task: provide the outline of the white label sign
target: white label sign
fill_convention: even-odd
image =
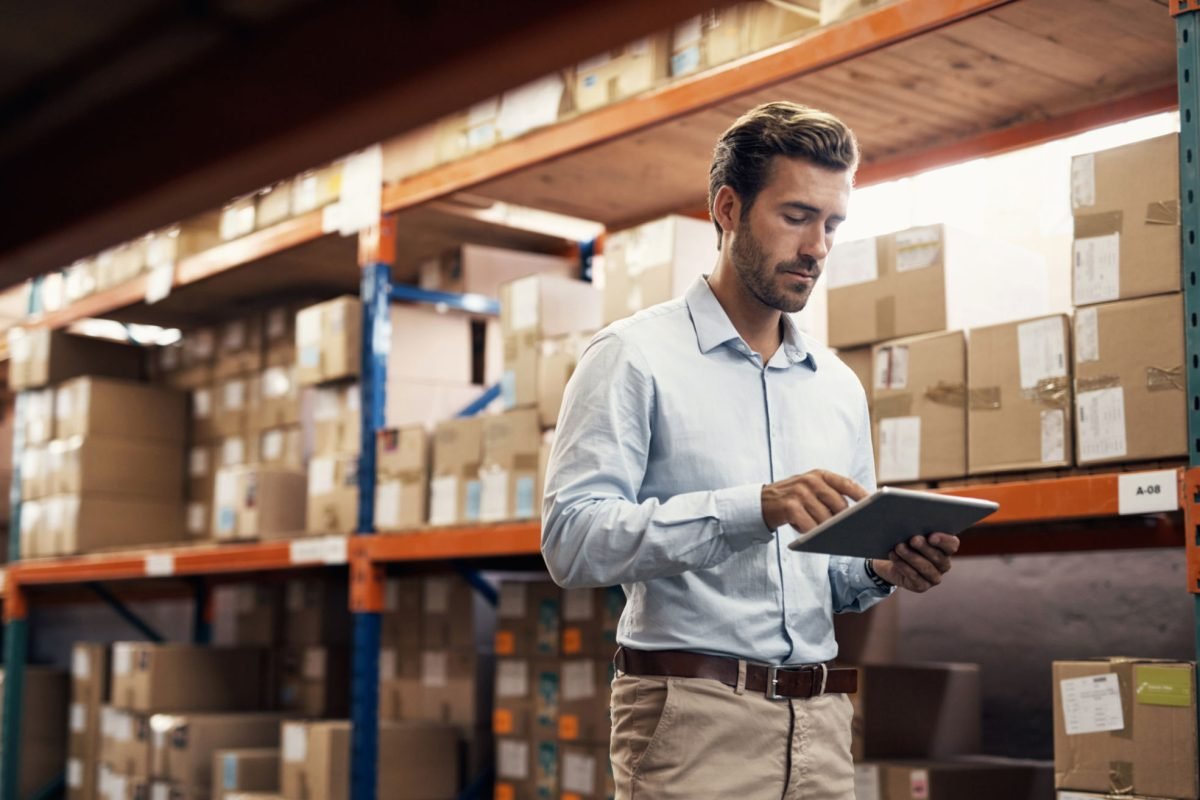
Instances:
[[[878,268],[876,244],[875,239],[865,239],[856,241],[837,244],[828,256],[825,271],[827,275],[828,287],[832,289],[873,281],[878,278]]]
[[[880,481],[912,481],[918,479],[920,471],[921,437],[921,418],[916,416],[883,419],[879,421],[879,443],[880,461],[878,469]]]
[[[1040,381],[1050,378],[1063,377],[1067,375],[1067,354],[1064,327],[1060,318],[1052,317],[1024,323],[1018,326],[1018,341],[1021,389],[1035,389]]]
[[[429,524],[434,525],[445,525],[454,523],[458,517],[458,499],[459,493],[458,480],[457,476],[439,476],[433,478],[430,483],[430,513]]]
[[[1076,309],[1075,320],[1075,341],[1076,363],[1086,363],[1100,360],[1100,353],[1097,311],[1094,307]]]
[[[117,675],[126,675],[132,671],[133,653],[133,645],[126,643],[116,643],[113,647],[113,672]]]
[[[1100,675],[1060,680],[1060,691],[1067,736],[1099,732],[1123,730],[1124,724],[1118,677],[1114,672]]]
[[[568,589],[564,591],[563,604],[563,619],[570,622],[577,622],[591,620],[594,616],[594,591],[590,589]]]
[[[1041,459],[1044,464],[1065,461],[1065,412],[1061,409],[1046,409],[1041,412]]]
[[[1079,306],[1116,300],[1119,296],[1120,250],[1118,232],[1104,236],[1079,239],[1074,242],[1074,303]]]
[[[91,675],[91,659],[88,651],[81,649],[75,649],[72,655],[72,677],[77,680],[84,681],[88,680]]]
[[[302,672],[305,679],[310,680],[319,681],[324,679],[326,672],[326,652],[324,648],[316,647],[311,647],[305,650]]]
[[[396,679],[398,658],[396,650],[391,648],[381,650],[379,661],[379,674],[380,680],[391,680]]]
[[[1078,393],[1077,398],[1077,433],[1079,441],[1079,461],[1083,463],[1110,458],[1123,457],[1127,451],[1123,388],[1119,387]]]
[[[175,574],[175,566],[174,555],[170,554],[150,554],[145,557],[145,574],[150,577],[163,576],[170,576]]]
[[[83,763],[78,759],[72,758],[68,760],[67,781],[69,788],[77,790],[82,789],[83,779]]]
[[[1156,513],[1173,511],[1179,508],[1179,496],[1176,470],[1167,470],[1119,474],[1118,481],[1119,515]]]
[[[348,538],[343,536],[327,536],[317,538],[294,540],[290,543],[289,550],[291,564],[320,564],[335,565],[348,563]]]
[[[300,724],[285,724],[283,728],[282,745],[284,762],[301,763],[307,760],[307,730]]]
[[[529,774],[529,743],[508,739],[503,739],[496,742],[497,777],[517,781],[528,779]]]
[[[595,693],[595,678],[594,663],[591,659],[564,661],[561,666],[562,684],[562,698],[565,702],[593,697]]]
[[[87,710],[85,705],[80,703],[72,703],[70,706],[70,729],[72,733],[84,733],[86,730],[86,720]]]
[[[497,616],[502,619],[520,619],[524,617],[526,612],[526,587],[523,583],[515,582],[506,582],[501,584],[499,591],[499,598],[497,610]]]
[[[427,651],[422,653],[422,685],[431,688],[445,688],[448,684],[448,658],[446,652],[438,651]]]
[[[175,265],[172,261],[154,267],[147,276],[146,286],[145,301],[147,305],[157,303],[170,295],[175,279]]]
[[[1089,207],[1095,205],[1095,160],[1093,154],[1078,155],[1072,160],[1071,171],[1071,194],[1072,208],[1077,209]]]
[[[854,784],[855,800],[881,800],[881,793],[879,773],[879,768],[874,765],[868,765],[856,764],[855,769]]]
[[[529,695],[529,685],[528,678],[529,666],[527,661],[515,659],[498,660],[496,667],[496,693],[498,697],[509,698],[522,698]]]
[[[537,326],[540,316],[540,281],[535,277],[530,277],[513,282],[509,286],[509,300],[510,306],[508,310],[510,324],[513,331],[522,331]]]
[[[481,473],[481,499],[479,516],[480,522],[500,521],[509,518],[509,474],[507,470],[488,470]]]
[[[595,783],[596,763],[594,757],[568,752],[563,755],[561,787],[564,792],[571,792],[586,796],[592,795],[595,790]]]
[[[897,345],[881,349],[875,362],[875,388],[881,390],[900,390],[907,388],[908,376],[909,350],[907,346]]]

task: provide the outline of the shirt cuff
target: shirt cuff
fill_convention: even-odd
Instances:
[[[735,552],[756,543],[765,543],[773,540],[774,532],[768,528],[763,518],[762,507],[762,496],[763,484],[749,484],[720,490],[715,492],[722,534],[727,538]]]
[[[882,596],[887,596],[893,593],[897,588],[893,585],[886,589],[879,586],[872,580],[866,569],[868,559],[856,559],[858,566],[852,566],[848,573],[852,589],[857,592],[871,591]]]

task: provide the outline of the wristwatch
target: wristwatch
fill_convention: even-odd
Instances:
[[[873,567],[872,559],[864,559],[866,573],[879,590],[890,593],[896,586],[880,576]]]

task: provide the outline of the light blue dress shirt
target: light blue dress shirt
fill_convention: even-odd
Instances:
[[[886,596],[867,576],[863,559],[794,553],[785,546],[797,533],[789,525],[771,532],[762,519],[762,485],[818,468],[849,476],[870,491],[876,487],[866,395],[854,374],[831,351],[803,334],[786,314],[783,344],[764,367],[760,357],[742,340],[703,277],[681,298],[643,311],[608,327],[589,344],[567,388],[546,476],[541,549],[552,578],[565,587],[623,586],[628,601],[618,628],[618,644],[645,650],[678,649],[734,656],[768,664],[800,664],[833,660],[837,653],[831,614],[864,610]]]

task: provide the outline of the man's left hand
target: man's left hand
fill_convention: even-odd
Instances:
[[[915,536],[906,543],[899,544],[890,552],[887,560],[877,559],[873,561],[873,567],[879,576],[890,583],[912,592],[922,593],[941,583],[943,576],[951,569],[951,558],[958,550],[960,542],[958,537],[942,533],[935,533],[928,536]]]

